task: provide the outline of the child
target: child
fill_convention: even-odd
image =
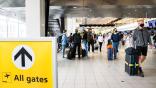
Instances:
[[[108,60],[112,60],[113,58],[113,51],[112,42],[109,38],[107,46],[107,52]]]

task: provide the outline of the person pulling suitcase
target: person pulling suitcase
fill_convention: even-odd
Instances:
[[[148,47],[148,43],[151,47],[152,45],[152,44],[149,32],[148,32],[144,26],[144,24],[140,24],[140,25],[137,30],[134,31],[133,38],[134,43],[135,41],[136,49],[138,50],[139,60],[139,75],[142,77],[144,77],[144,73],[142,68],[142,64],[145,60],[147,55]]]

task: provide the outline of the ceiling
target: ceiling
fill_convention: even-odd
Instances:
[[[155,12],[156,6],[156,0],[50,0],[50,5],[53,6],[61,6],[62,8],[62,10],[59,10],[59,11],[64,14],[61,14],[70,17],[116,17],[120,18],[127,17],[141,18],[146,17],[156,17],[156,10]]]
[[[78,6],[83,6],[96,7],[100,7],[104,5],[154,5],[156,4],[156,0],[50,0],[50,5],[53,6],[71,6],[75,5]],[[0,7],[24,7],[25,5],[25,0],[0,0]]]
[[[55,15],[57,15],[53,13],[56,13],[52,11],[58,11],[57,13],[59,12],[68,17],[86,17],[90,18],[95,17],[116,17],[120,18],[127,17],[142,18],[149,17],[147,18],[152,18],[156,17],[156,10],[155,12],[156,6],[152,5],[129,5],[125,6],[111,5],[105,5],[101,7],[90,7],[84,6],[86,7],[78,6],[68,6],[60,7],[62,8],[58,10],[58,9],[55,9],[57,8],[53,9],[52,10],[53,6],[51,6],[51,14]]]
[[[155,5],[156,4],[156,0],[50,0],[50,5],[54,5],[65,6],[75,5],[80,6],[95,6],[98,7],[96,6],[111,5]]]
[[[156,17],[156,10],[155,12],[156,6],[156,0],[50,0],[50,18],[53,18],[61,16],[74,17],[86,17],[90,18],[103,17],[113,17],[122,18],[127,17],[142,18],[149,17],[147,18],[152,18]],[[24,15],[25,17],[25,8],[24,10],[25,4],[25,0],[0,0],[0,8],[3,9],[4,9],[9,7],[10,8],[5,10],[9,11],[14,12],[23,18],[25,18],[21,16]]]

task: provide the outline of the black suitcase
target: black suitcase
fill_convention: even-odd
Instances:
[[[87,55],[87,53],[85,49],[82,49],[82,57],[88,56]]]
[[[131,47],[129,48],[128,48],[124,51],[126,51],[125,60],[125,72],[126,72],[131,76],[138,75],[138,71],[139,67],[138,60],[137,50]]]
[[[108,60],[113,60],[113,49],[109,48],[108,47],[107,52]]]
[[[74,48],[72,47],[71,46],[67,54],[67,59],[72,60],[75,58]]]
[[[98,50],[99,46],[96,42],[94,45],[94,50]]]
[[[139,67],[138,62],[138,56],[136,55],[126,55],[125,64],[125,72],[126,72],[131,76],[138,75],[138,71]]]

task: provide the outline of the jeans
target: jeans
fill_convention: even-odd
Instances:
[[[113,48],[114,58],[118,57],[117,56],[118,49],[119,43],[120,42],[113,42]]]
[[[63,57],[64,58],[65,51],[66,45],[62,45],[62,49]]]
[[[83,42],[82,42],[84,45],[86,52],[87,56],[88,54],[88,44],[87,40],[83,40]]]

